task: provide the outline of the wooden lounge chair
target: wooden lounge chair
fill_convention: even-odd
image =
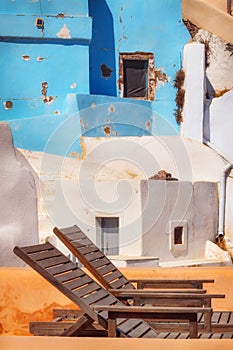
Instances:
[[[149,304],[156,306],[186,306],[211,307],[211,302],[212,298],[225,298],[223,294],[203,294],[203,283],[214,283],[213,279],[191,280],[133,280],[128,280],[121,272],[103,253],[84,233],[78,226],[74,226],[61,229],[55,227],[53,231],[55,234],[101,284],[119,299],[123,301],[133,300],[134,305]],[[211,315],[206,312],[205,319],[205,331],[211,331]],[[143,287],[148,288],[163,288],[160,292],[148,290],[142,290]],[[136,282],[140,290],[136,289],[132,282]],[[177,288],[171,293],[171,288]],[[169,288],[169,290],[165,290],[164,288]],[[190,291],[186,288],[192,288]]]
[[[176,279],[170,280],[157,280],[159,279],[151,280],[135,279],[131,280],[127,279],[121,272],[107,257],[85,234],[78,226],[74,225],[75,226],[60,229],[56,227],[54,228],[53,232],[91,273],[106,289],[135,289],[134,283],[138,289],[139,288],[174,289],[178,292],[178,289],[186,289],[185,292],[195,293],[195,289],[199,289],[196,293],[202,293],[206,291],[202,289],[204,283],[214,283],[213,279],[180,280]]]
[[[64,336],[72,336],[79,335],[80,331],[91,325],[95,322],[108,332],[109,336],[119,335],[125,337],[142,337],[146,338],[157,337],[155,330],[146,322],[141,318],[164,320],[175,320],[179,322],[188,321],[190,337],[195,339],[198,335],[197,318],[197,314],[202,311],[212,313],[212,308],[186,307],[179,308],[175,307],[153,307],[147,312],[143,306],[139,306],[133,313],[134,306],[130,306],[130,310],[115,297],[96,282],[74,263],[51,244],[47,243],[26,247],[15,247],[13,252],[17,255],[77,305],[78,305],[82,312],[78,319],[61,334]],[[108,307],[110,310],[94,309],[98,307],[103,308]],[[111,312],[111,308],[114,308],[114,315]],[[115,321],[117,317],[117,323],[115,328]]]

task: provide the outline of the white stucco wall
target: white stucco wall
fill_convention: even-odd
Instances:
[[[203,203],[208,208],[209,204],[197,195],[193,196],[194,189],[209,198],[211,185],[207,182],[218,182],[223,168],[226,162],[208,147],[195,141],[180,136],[155,138],[146,137],[131,137],[121,138],[123,145],[127,144],[129,147],[118,148],[121,152],[121,158],[116,152],[115,141],[120,145],[119,139],[103,138],[104,139],[85,138],[86,159],[65,158],[37,152],[22,151],[40,178],[39,192],[41,193],[39,208],[40,241],[51,240],[67,253],[52,232],[54,226],[62,227],[77,224],[88,234],[93,241],[97,243],[96,217],[120,217],[120,254],[126,256],[137,256],[141,255],[154,256],[158,253],[154,248],[154,230],[148,232],[153,236],[146,241],[149,246],[152,241],[152,251],[145,244],[144,236],[141,235],[146,225],[150,225],[150,220],[144,220],[148,214],[153,223],[157,220],[158,212],[161,208],[161,215],[159,219],[163,228],[169,223],[168,219],[172,209],[176,208],[173,219],[181,218],[189,207],[188,219],[195,222],[202,224],[197,234],[198,244],[193,243],[193,249],[198,251],[192,256],[204,255],[204,241],[215,235],[215,230],[209,230],[211,224],[206,225],[205,220],[200,219],[206,212],[202,207]],[[163,168],[181,181],[182,186],[178,186],[178,182],[168,182],[159,181],[160,185],[159,192],[154,191],[154,186],[158,186],[158,181],[152,181],[152,191],[150,195],[150,211],[144,213],[145,197],[142,192],[140,183],[156,173]],[[218,216],[213,209],[207,222],[216,222]],[[195,198],[195,209],[188,204],[190,199]],[[171,255],[164,251],[166,259],[178,259]],[[203,229],[205,231],[202,238],[198,238]],[[201,241],[203,249],[198,248]],[[111,151],[111,141],[114,145]],[[184,221],[188,218],[184,214]],[[190,214],[193,209],[193,218]],[[164,190],[166,200],[164,203]],[[203,187],[200,181],[204,182]]]
[[[205,61],[205,48],[203,44],[196,43],[193,43],[185,45],[183,53],[183,69],[185,73],[185,80],[184,84],[185,94],[185,101],[183,110],[183,114],[182,133],[184,137],[190,138],[197,141],[202,142],[203,138],[203,128],[204,106],[205,82],[205,73],[204,69]]]
[[[14,147],[12,141],[11,129],[7,123],[0,123],[0,155],[0,183],[1,181],[0,191],[0,266],[26,266],[13,252],[13,248],[17,245],[21,246],[34,244],[38,243],[38,221],[36,188],[34,178],[31,172],[17,159]]]
[[[220,97],[213,99],[210,108],[210,118],[209,122],[210,128],[210,141],[213,148],[219,152],[224,155],[229,162],[233,163],[233,139],[232,135],[233,129],[233,117],[232,113],[233,109],[233,89]]]
[[[143,239],[143,255],[154,255],[158,256],[161,262],[176,260],[182,260],[203,259],[205,255],[205,244],[207,240],[214,241],[217,231],[218,195],[217,184],[208,182],[197,182],[193,184],[189,182],[166,182],[149,180],[142,182],[141,193],[142,191],[142,204],[144,209],[142,215]],[[183,250],[177,244],[177,249],[171,249],[172,232],[170,227],[174,227],[173,222],[174,221],[175,226],[185,226],[186,234]]]

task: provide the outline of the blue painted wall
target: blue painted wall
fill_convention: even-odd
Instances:
[[[173,82],[176,73],[181,67],[181,59],[183,47],[189,40],[190,36],[182,21],[181,0],[148,0],[144,1],[138,0],[89,0],[89,12],[93,19],[93,39],[90,46],[90,90],[92,94],[119,96],[118,84],[119,74],[119,53],[141,51],[154,53],[155,63],[155,68],[160,69],[165,73],[169,81],[163,85],[156,87],[155,100],[151,105],[152,110],[159,114],[171,123],[176,131],[180,130],[175,122],[174,111],[176,107],[174,102],[176,91],[173,86]],[[107,78],[103,78],[101,72],[101,64],[106,64],[112,71],[111,77]],[[157,134],[156,126],[153,131]]]
[[[184,45],[189,39],[189,35],[181,19],[181,0],[175,0],[91,0],[16,0],[0,0],[0,72],[1,76],[0,95],[0,120],[9,121],[12,128],[15,147],[64,155],[80,152],[79,138],[82,133],[88,136],[125,136],[157,134],[162,135],[177,133],[179,130],[174,117],[176,91],[173,86],[173,80],[181,65],[181,53]],[[119,69],[119,53],[136,51],[153,52],[155,59],[155,67],[165,73],[169,80],[156,88],[155,101],[140,101],[120,98],[118,87]],[[103,78],[101,73],[100,64],[104,64],[112,70],[111,77]],[[35,22],[38,17],[44,20],[44,30],[36,28]],[[7,108],[6,101],[12,101],[12,108]],[[46,92],[41,86],[47,82]]]

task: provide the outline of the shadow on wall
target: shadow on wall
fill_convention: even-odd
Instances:
[[[90,93],[94,94],[116,96],[116,90],[115,51],[113,21],[112,15],[105,0],[89,0],[89,14],[93,19],[93,26],[92,41],[90,45],[90,54],[89,58],[90,72]]]

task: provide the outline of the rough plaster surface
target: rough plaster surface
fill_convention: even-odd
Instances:
[[[25,264],[16,257],[12,251],[15,245],[25,245],[36,244],[38,240],[37,198],[35,183],[32,173],[21,163],[17,160],[14,147],[12,141],[11,129],[7,123],[0,123],[0,170],[0,179],[1,183],[0,192],[0,247],[1,251],[0,258],[0,266],[24,266]]]
[[[233,49],[228,49],[228,43],[216,35],[200,29],[193,39],[198,42],[204,42],[208,43],[208,53],[207,51],[208,66],[206,70],[206,75],[212,88],[216,93],[217,95],[226,90],[233,88],[233,76],[232,72],[233,68]]]

